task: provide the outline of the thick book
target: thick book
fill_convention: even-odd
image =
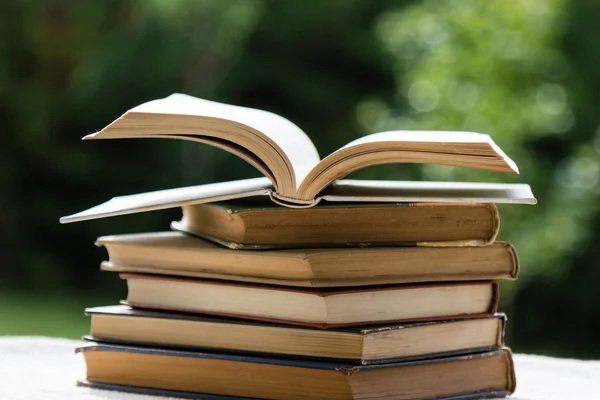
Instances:
[[[127,281],[128,291],[126,304],[135,307],[168,310],[217,315],[325,328],[398,322],[426,321],[494,315],[498,304],[498,286],[496,282],[484,281],[376,286],[372,287],[336,288],[294,288],[270,285],[246,284],[223,281],[129,274],[120,275]]]
[[[87,340],[159,347],[170,347],[212,351],[260,353],[283,356],[348,360],[365,365],[403,359],[431,358],[493,350],[503,345],[504,329],[506,317],[501,313],[490,317],[390,325],[382,325],[326,330],[228,318],[211,317],[180,313],[136,309],[122,305],[86,309],[86,315],[91,315],[91,333]]]
[[[117,385],[121,387],[134,387],[188,393],[199,393],[247,398],[330,400],[371,399],[436,399],[457,396],[468,396],[474,398],[504,397],[514,392],[516,383],[511,352],[507,347],[496,351],[459,356],[381,364],[366,365],[267,357],[256,357],[218,353],[205,353],[165,349],[92,343],[76,350],[84,356],[87,368],[86,385]]]
[[[436,164],[517,173],[518,167],[494,142],[488,135],[471,132],[431,131],[389,131],[368,135],[353,141],[321,160],[316,148],[307,135],[293,123],[282,117],[265,111],[214,102],[176,93],[166,98],[145,103],[130,110],[100,131],[83,139],[164,138],[191,140],[223,149],[244,159],[264,175],[264,179],[231,182],[218,186],[184,188],[179,190],[118,198],[98,208],[62,219],[66,222],[164,207],[165,203],[208,202],[267,193],[274,201],[287,206],[312,206],[324,198],[330,201],[399,201],[418,202],[433,198],[441,198],[445,201],[457,197],[455,191],[463,192],[466,198],[486,197],[482,202],[514,202],[535,203],[529,185],[501,185],[488,184],[476,185],[410,182],[376,182],[339,179],[356,170],[378,164],[401,163],[415,163]]]
[[[97,238],[96,245],[105,247],[109,255],[109,260],[102,263],[102,269],[106,271],[180,276],[306,287],[362,286],[379,284],[507,279],[512,281],[518,277],[519,265],[517,254],[513,246],[506,242],[497,242],[483,247],[407,247],[322,248],[273,250],[267,251],[233,250],[203,239],[176,232],[154,232],[105,236]]]
[[[493,204],[437,203],[339,204],[300,209],[292,209],[256,201],[230,201],[213,203],[183,206],[183,219],[172,224],[173,229],[200,236],[234,249],[265,249],[295,247],[337,247],[394,245],[427,246],[484,246],[494,242],[499,230],[500,219],[497,207]]]

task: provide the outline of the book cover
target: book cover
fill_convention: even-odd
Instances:
[[[312,295],[324,298],[332,296],[357,293],[395,291],[401,292],[405,290],[469,286],[473,287],[480,286],[488,286],[491,290],[491,298],[489,306],[485,312],[469,313],[462,313],[454,315],[444,315],[383,320],[336,323],[318,322],[311,322],[293,319],[275,318],[257,315],[230,313],[225,311],[207,310],[201,310],[177,304],[161,304],[154,301],[150,302],[132,300],[130,285],[127,301],[121,302],[132,307],[207,314],[223,317],[241,318],[266,322],[290,324],[325,329],[340,327],[380,324],[388,324],[410,322],[435,321],[461,319],[492,316],[496,313],[499,301],[499,284],[495,281],[450,282],[394,285],[384,285],[370,288],[358,287],[338,289],[333,290],[320,288],[302,288],[265,285],[235,282],[204,280],[196,280],[183,278],[130,274],[120,274],[121,278],[127,280],[129,286],[131,281],[179,282],[192,285],[202,284],[217,288],[221,287],[225,288],[254,289],[267,292],[296,293],[306,295]]]
[[[158,389],[140,387],[132,386],[118,385],[80,380],[76,384],[81,387],[85,387],[93,389],[113,391],[143,395],[163,397],[170,397],[194,400],[261,400],[257,398],[241,397],[235,397],[220,395],[203,394],[197,393]],[[457,396],[445,397],[437,398],[440,400],[479,400],[503,398],[511,394],[502,390],[497,391],[493,391],[476,393]]]
[[[199,393],[206,392],[201,388],[210,388],[209,392],[224,395],[243,396],[246,392],[243,385],[233,388],[229,385],[248,378],[253,379],[247,393],[283,393],[294,389],[288,386],[280,387],[276,392],[257,390],[265,385],[271,386],[274,382],[261,380],[264,372],[275,378],[280,373],[287,376],[275,379],[281,384],[301,385],[297,388],[305,392],[312,398],[322,398],[334,380],[339,385],[344,385],[344,396],[335,398],[362,398],[369,390],[369,381],[390,384],[389,388],[395,392],[404,391],[398,382],[387,381],[394,376],[401,377],[405,367],[407,372],[420,373],[446,371],[465,381],[466,387],[457,387],[450,376],[440,379],[445,380],[445,387],[438,389],[449,398],[471,398],[475,395],[487,397],[492,393],[499,397],[513,393],[516,383],[510,349],[505,348],[495,351],[426,360],[416,360],[373,365],[363,365],[273,357],[258,357],[230,354],[180,351],[176,350],[99,344],[90,343],[77,349],[77,353],[83,353],[94,378],[88,377],[87,381],[123,385],[129,382],[145,382],[133,376],[131,380],[106,367],[104,359],[130,360],[132,368],[141,368],[153,376],[159,373],[169,365],[182,375],[181,382]],[[216,386],[211,382],[191,382],[192,377],[202,375],[202,370],[213,365],[224,373],[230,370],[232,374],[220,382],[228,387]],[[468,371],[490,365],[493,370],[493,377],[487,377],[487,383],[479,384],[475,381],[468,382]],[[320,396],[299,382],[290,381],[297,373],[309,375],[312,383],[321,385]],[[160,390],[167,389],[176,391],[183,386],[176,384],[178,376],[174,374],[173,379],[161,383],[150,381],[149,385]],[[418,398],[419,387],[410,379],[403,378],[403,385],[413,393],[410,398]],[[249,376],[241,375],[234,371],[248,371]],[[455,369],[460,366],[465,369],[461,373]],[[81,381],[80,385],[90,385],[90,382]],[[181,366],[188,366],[190,370],[182,370]],[[215,371],[207,371],[208,377]],[[138,383],[130,386],[145,386]],[[93,355],[98,352],[107,354]],[[336,378],[337,374],[341,375],[340,379]]]
[[[86,315],[105,315],[117,317],[131,317],[141,319],[183,321],[199,323],[193,327],[200,332],[195,334],[179,323],[178,335],[169,340],[164,336],[157,337],[147,333],[153,325],[143,324],[128,329],[123,339],[119,339],[119,333],[106,327],[99,330],[98,336],[84,336],[84,340],[101,343],[171,348],[187,350],[198,349],[228,353],[261,354],[266,356],[276,354],[295,358],[353,360],[362,364],[384,363],[394,361],[423,359],[496,350],[504,344],[506,316],[500,313],[490,317],[469,318],[462,320],[447,320],[435,322],[425,322],[330,329],[325,331],[307,327],[201,315],[130,308],[126,306],[106,306],[86,309]],[[381,338],[385,337],[391,343],[401,340],[406,348],[416,344],[416,336],[396,336],[416,327],[420,335],[433,331],[421,329],[425,327],[435,328],[450,324],[456,326],[454,334],[472,332],[463,330],[467,321],[487,320],[491,318],[499,322],[498,326],[494,324],[496,336],[494,342],[488,340],[489,328],[476,339],[485,342],[485,346],[460,342],[462,344],[450,343],[445,348],[452,348],[456,350],[429,352],[419,350],[417,355],[377,357],[365,354],[365,346],[370,349],[376,348],[381,349]],[[307,350],[296,347],[293,351],[287,348],[273,347],[274,343],[281,343],[286,340],[310,341],[322,340],[328,344],[329,353],[325,354],[317,345]],[[340,337],[338,333],[355,335],[358,340],[358,352],[356,356],[338,357],[331,355],[344,351],[349,355],[347,345],[348,336]],[[246,339],[252,335],[262,335],[272,338],[264,347]],[[207,335],[216,335],[222,338],[225,333],[228,339],[216,341],[197,339]],[[184,330],[196,338],[193,345],[186,339],[182,340],[180,334]],[[212,330],[215,325],[228,329],[220,334]],[[449,333],[444,336],[435,336],[439,339],[451,337]],[[354,343],[352,353],[356,352]],[[92,325],[94,334],[95,321]],[[163,331],[166,324],[161,324]],[[370,340],[368,345],[364,340]],[[141,333],[137,336],[138,328]]]

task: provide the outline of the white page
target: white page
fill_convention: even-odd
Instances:
[[[263,133],[278,145],[293,166],[297,185],[301,182],[304,177],[320,160],[318,152],[311,140],[300,128],[290,121],[276,114],[266,111],[210,101],[183,94],[174,94],[166,98],[149,102],[129,110],[136,112],[161,113],[204,116],[225,119],[235,121],[251,127]]]

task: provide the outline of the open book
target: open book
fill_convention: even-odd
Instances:
[[[130,110],[99,132],[87,136],[83,139],[152,138],[171,138],[197,141],[225,150],[242,158],[261,172],[267,178],[233,182],[208,189],[212,194],[210,201],[221,200],[268,193],[275,202],[292,207],[315,205],[322,197],[332,201],[404,201],[408,198],[418,200],[422,194],[436,201],[448,201],[454,191],[462,192],[458,197],[477,198],[489,190],[495,194],[482,196],[493,197],[500,193],[499,202],[536,203],[528,185],[469,185],[465,196],[465,184],[454,185],[420,182],[339,181],[339,179],[359,169],[379,164],[398,163],[415,163],[447,165],[503,172],[519,173],[517,166],[493,141],[488,135],[470,132],[424,131],[391,131],[372,134],[353,141],[321,160],[313,143],[301,129],[287,119],[266,111],[218,103],[181,94],[174,94],[166,98],[147,102]],[[154,207],[150,203],[178,202],[196,200],[207,193],[192,194],[206,189],[197,187],[173,192],[157,192],[149,197],[120,199],[131,205],[131,201],[139,203],[137,207]]]

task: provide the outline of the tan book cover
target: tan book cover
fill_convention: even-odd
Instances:
[[[376,286],[368,287],[311,289],[199,279],[190,279],[150,275],[120,274],[127,281],[128,293],[125,304],[135,307],[215,315],[322,328],[328,328],[400,322],[430,321],[491,316],[497,311],[499,295],[497,282],[492,281],[456,282]]]
[[[486,317],[439,321],[381,325],[332,329],[327,330],[239,319],[171,312],[148,310],[119,305],[86,309],[86,314],[91,316],[91,336],[85,340],[138,345],[220,351],[229,351],[302,357],[354,360],[364,365],[420,358],[435,358],[497,349],[503,344],[504,330],[506,317],[502,314]]]
[[[104,271],[140,273],[241,281],[289,286],[312,287],[356,286],[398,283],[504,279],[514,280],[518,277],[519,267],[517,254],[513,246],[506,242],[497,242],[483,247],[413,247],[407,246],[373,247],[281,249],[265,251],[230,249],[206,240],[177,232],[154,232],[146,233],[104,236],[97,239],[96,245],[105,247],[110,259],[101,265]]]
[[[245,200],[183,206],[183,219],[172,224],[173,229],[200,236],[234,249],[257,249],[323,247],[419,246],[483,246],[494,242],[499,230],[500,218],[496,205],[491,203],[361,203],[320,205],[312,208],[296,209],[274,205],[270,202]]]
[[[221,353],[197,352],[169,349],[91,343],[76,350],[84,356],[87,368],[87,380],[79,383],[84,386],[176,397],[188,397],[193,393],[202,394],[202,398],[213,399],[210,395],[233,396],[237,398],[303,399],[312,400],[394,399],[413,400],[428,398],[453,398],[457,399],[502,398],[514,392],[516,383],[511,351],[506,347],[496,351],[476,353],[470,355],[372,365],[267,357],[256,357]]]

